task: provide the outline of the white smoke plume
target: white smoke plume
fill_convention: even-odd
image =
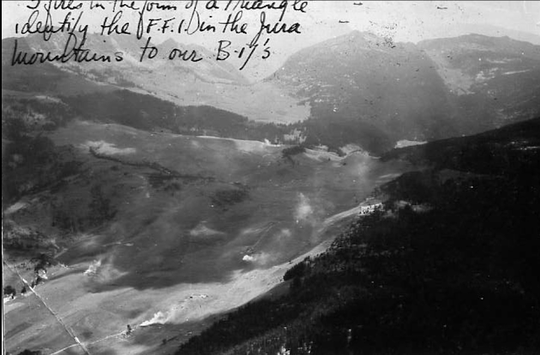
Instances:
[[[255,261],[255,258],[253,256],[249,255],[245,255],[242,259],[242,260],[247,262],[251,262]]]
[[[242,259],[243,261],[252,263],[259,266],[263,266],[273,262],[276,258],[276,257],[268,253],[262,252],[263,253],[259,253],[250,255],[245,255]]]
[[[168,322],[171,316],[171,311],[164,313],[160,311],[156,312],[153,317],[149,320],[143,322],[139,325],[142,327],[150,326],[156,324],[164,324]]]
[[[94,260],[90,265],[86,271],[85,270],[84,275],[89,276],[94,276],[97,274],[98,270],[101,265],[101,260]]]
[[[303,222],[308,221],[308,222],[312,220],[313,214],[314,211],[309,199],[304,194],[300,193],[299,196],[299,201],[295,209],[294,217],[297,222],[297,223],[301,221]]]
[[[80,146],[86,150],[91,147],[95,151],[100,154],[119,155],[127,155],[136,153],[138,151],[134,148],[117,148],[114,144],[106,142],[102,140],[103,141],[88,141]]]
[[[179,303],[172,306],[166,311],[163,312],[161,311],[156,312],[151,319],[144,321],[140,324],[140,327],[145,327],[157,324],[175,323],[181,320],[187,321],[186,312],[193,314],[193,310],[202,310],[206,309],[201,305],[210,297],[206,294],[191,294]]]

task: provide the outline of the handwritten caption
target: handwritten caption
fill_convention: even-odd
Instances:
[[[267,59],[272,55],[272,39],[278,36],[292,36],[301,34],[301,16],[308,12],[308,2],[299,0],[289,1],[247,1],[239,0],[219,1],[215,0],[169,1],[112,1],[34,0],[26,3],[23,9],[28,12],[28,17],[20,23],[15,24],[15,33],[24,36],[36,36],[45,43],[55,43],[30,52],[22,48],[16,39],[11,65],[28,65],[47,62],[104,62],[108,63],[121,62],[126,59],[126,49],[118,48],[112,53],[106,53],[97,43],[108,37],[116,38],[128,37],[136,41],[137,58],[141,62],[155,59],[178,60],[193,62],[208,60],[223,61],[235,58],[240,64],[238,69],[243,70],[254,58]],[[216,38],[212,56],[203,55],[200,50],[184,46],[165,50],[154,44],[152,37],[156,36],[182,40],[182,37],[209,35]]]

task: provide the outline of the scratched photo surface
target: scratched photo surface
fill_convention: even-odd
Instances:
[[[19,355],[266,354],[278,355],[423,354],[540,354],[540,14],[538,1],[196,1],[32,1],[2,1],[2,198],[3,354]]]

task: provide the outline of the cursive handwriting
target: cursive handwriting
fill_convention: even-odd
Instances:
[[[229,0],[225,8],[226,12],[230,9],[235,11],[239,9],[244,10],[254,10],[258,11],[267,10],[277,10],[281,11],[279,21],[282,21],[289,7],[290,3],[288,0],[264,2],[261,0],[252,1],[240,0]],[[293,10],[303,12],[305,13],[305,9],[308,5],[307,1],[303,1],[295,0],[292,6]]]
[[[19,50],[18,39],[15,39],[14,47],[12,56],[11,65],[32,65],[37,63],[56,62],[66,63],[70,61],[74,61],[78,63],[91,62],[104,62],[111,63],[113,60],[113,56],[115,62],[121,62],[123,59],[123,52],[116,52],[112,55],[107,55],[94,53],[89,49],[83,47],[84,41],[79,42],[77,38],[74,34],[70,33],[66,41],[65,46],[61,53],[54,54],[49,51],[28,52]]]
[[[277,34],[281,33],[292,34],[300,34],[300,23],[296,22],[291,25],[286,25],[288,24],[280,22],[274,23],[266,23],[266,14],[263,10],[260,15],[260,25],[259,30],[250,43],[251,47],[252,46],[256,45],[259,39],[264,33],[269,34]]]
[[[153,1],[116,0],[108,1],[97,0],[87,1],[63,0],[30,0],[23,9],[29,13],[26,20],[15,24],[15,33],[24,36],[40,36],[45,43],[56,37],[52,46],[34,46],[32,52],[24,50],[20,39],[15,42],[11,65],[30,65],[38,63],[55,62],[65,63],[71,61],[81,63],[98,61],[112,63],[122,62],[124,58],[122,48],[109,48],[110,54],[98,53],[89,44],[107,42],[100,37],[115,36],[130,37],[137,41],[145,41],[146,45],[129,45],[130,41],[113,41],[117,47],[119,43],[130,46],[125,49],[131,51],[135,48],[140,48],[140,61],[158,58],[163,59],[199,62],[203,59],[221,61],[231,58],[239,62],[239,70],[243,70],[254,59],[266,60],[272,56],[271,39],[284,35],[301,35],[301,23],[299,15],[307,13],[308,1],[294,0],[269,1],[255,0],[223,0]],[[189,48],[175,49],[167,53],[159,53],[160,49],[149,41],[154,35],[169,38],[201,35],[216,41],[217,49],[213,56],[200,56],[198,51]],[[86,41],[92,35],[92,41]]]
[[[45,10],[49,12],[52,10],[79,10],[83,7],[83,3],[81,1],[65,0],[49,0],[45,1],[39,0],[32,0],[33,5],[27,5],[27,8],[33,10],[37,9],[42,6]]]
[[[53,19],[49,6],[46,11],[44,20],[40,20],[41,13],[40,10],[36,9],[32,12],[27,21],[20,26],[16,23],[15,28],[15,33],[25,35],[38,34],[42,34],[44,41],[49,41],[52,35],[58,33],[68,33],[73,34],[77,32],[82,34],[84,39],[86,39],[89,29],[89,25],[81,23],[82,17],[84,12],[80,12],[77,17],[71,11],[66,14],[63,20],[59,22],[59,25],[55,26],[53,23]]]

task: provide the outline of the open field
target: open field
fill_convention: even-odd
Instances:
[[[180,106],[199,105],[209,105],[247,117],[251,120],[281,123],[292,123],[307,119],[310,114],[310,104],[305,101],[301,103],[299,99],[295,98],[292,90],[282,87],[275,83],[263,81],[248,85],[239,85],[212,83],[207,83],[199,81],[188,82],[168,77],[170,73],[164,74],[158,74],[142,79],[133,78],[141,88],[132,90],[136,92],[149,93],[165,100],[171,101]]]
[[[235,308],[269,291],[280,283],[286,270],[309,254],[320,252],[345,224],[360,211],[358,205],[369,195],[373,187],[407,168],[380,162],[358,151],[341,158],[325,151],[310,150],[289,160],[282,157],[283,147],[268,145],[261,142],[149,133],[122,126],[75,121],[49,135],[56,145],[72,145],[83,163],[82,173],[61,184],[53,196],[50,191],[42,191],[32,198],[26,198],[11,209],[10,216],[16,223],[47,231],[51,222],[45,215],[54,196],[55,205],[82,216],[86,205],[91,205],[92,186],[98,185],[115,215],[89,232],[72,232],[65,243],[59,239],[55,259],[59,264],[48,269],[48,280],[34,288],[57,317],[42,307],[35,295],[10,301],[6,320],[7,350],[15,353],[26,348],[40,349],[47,353],[71,354],[82,350],[80,345],[61,350],[75,344],[72,337],[61,329],[59,318],[91,354],[168,354],[192,334],[201,330],[217,315]],[[8,262],[19,265],[24,259],[8,253]],[[128,323],[134,331],[127,335]]]

